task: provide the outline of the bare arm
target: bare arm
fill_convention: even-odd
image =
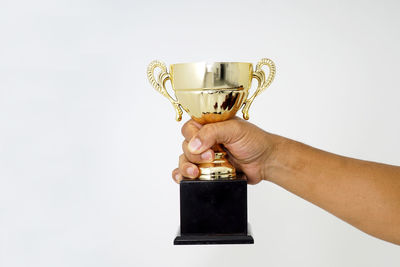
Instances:
[[[359,160],[340,156],[316,149],[298,142],[266,132],[252,124],[236,118],[228,121],[202,126],[192,121],[185,124],[182,129],[185,140],[182,146],[184,153],[180,158],[179,167],[173,171],[173,177],[178,182],[182,177],[195,178],[199,175],[199,171],[195,163],[211,161],[214,153],[209,153],[212,145],[216,143],[222,143],[229,152],[230,160],[237,169],[245,174],[250,184],[255,184],[263,180],[270,181],[311,202],[367,233],[393,243],[400,244],[400,167]],[[206,157],[211,154],[211,158]]]
[[[265,179],[270,181],[311,202],[367,233],[382,239],[395,243],[400,245],[400,167],[359,160],[340,156],[316,149],[306,145],[286,139],[278,151],[274,160],[267,161],[265,165]]]

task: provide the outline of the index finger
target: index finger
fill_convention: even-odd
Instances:
[[[188,121],[182,126],[182,127],[181,131],[183,136],[184,136],[185,140],[189,142],[193,136],[197,133],[202,126],[202,125],[196,122],[192,119]]]

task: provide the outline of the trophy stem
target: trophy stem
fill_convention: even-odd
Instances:
[[[216,144],[211,147],[211,148],[215,153],[220,152],[226,153],[225,151],[220,144]]]
[[[198,165],[200,170],[200,174],[199,179],[202,180],[215,180],[232,179],[236,179],[236,172],[233,166],[225,157],[227,153],[224,150],[221,145],[217,144],[211,147],[215,154],[214,161],[210,163],[202,163]]]

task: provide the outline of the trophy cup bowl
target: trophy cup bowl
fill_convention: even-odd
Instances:
[[[252,63],[238,62],[214,62],[182,63],[170,65],[170,72],[168,72],[166,66],[163,62],[155,60],[150,63],[147,70],[148,78],[153,87],[168,99],[172,104],[176,112],[176,120],[180,121],[183,113],[181,107],[198,123],[203,124],[224,121],[234,117],[238,110],[242,107],[243,119],[249,120],[249,109],[255,97],[268,87],[273,80],[275,75],[275,65],[271,59],[263,58],[257,64],[254,71]],[[198,165],[200,172],[199,180],[235,179],[236,175],[235,169],[225,157],[226,153],[220,145],[216,144],[211,148],[215,153],[215,160],[211,163],[203,163]],[[258,80],[258,86],[254,94],[248,99],[253,77]],[[176,99],[172,98],[166,90],[166,82],[170,80]],[[269,73],[267,78],[262,68],[264,66],[269,66]],[[157,67],[160,71],[156,79],[154,72]]]

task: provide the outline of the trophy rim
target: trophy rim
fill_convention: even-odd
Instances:
[[[182,62],[171,64],[170,63],[170,67],[178,65],[195,65],[202,64],[206,65],[223,64],[238,64],[253,65],[253,63],[249,62],[244,62],[226,61],[213,61],[215,62],[209,61],[199,61],[197,62]]]

